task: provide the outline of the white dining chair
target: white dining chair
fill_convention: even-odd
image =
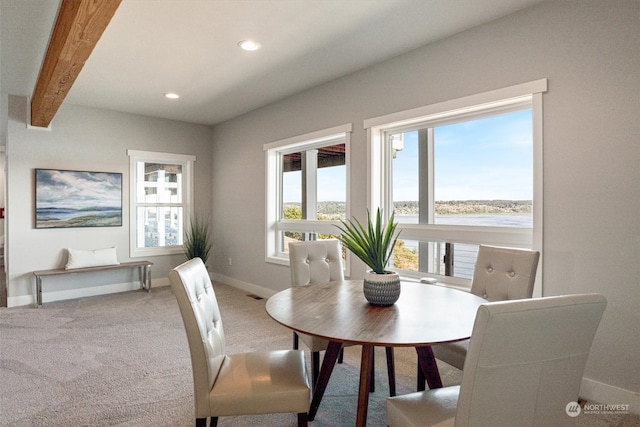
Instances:
[[[540,254],[539,251],[481,245],[480,244],[474,270],[470,292],[489,301],[501,301],[531,298],[532,296]],[[459,369],[463,368],[469,342],[468,340],[458,342],[431,346],[435,357],[440,360]]]
[[[342,247],[340,241],[335,239],[290,242],[288,245],[292,286],[307,286],[323,282],[343,280],[344,278],[342,255]],[[320,352],[326,350],[329,341],[321,338],[294,332],[294,349],[298,349],[298,337],[305,343],[312,353],[312,385],[314,388],[319,374],[320,364]],[[386,350],[388,376],[389,380],[390,395],[395,395],[395,370],[393,349],[389,346]],[[338,361],[342,362],[342,350]],[[375,390],[374,382],[372,377],[372,389]]]
[[[477,312],[460,386],[453,386],[388,398],[386,404],[386,420],[389,427],[431,426],[478,427],[513,426],[551,426],[558,427],[574,425],[575,419],[567,414],[566,407],[577,402],[583,374],[594,336],[606,306],[606,298],[596,293],[496,302],[481,305]]]
[[[211,418],[210,426],[215,427],[220,416],[265,414],[270,413],[298,413],[298,427],[308,425],[307,413],[310,403],[310,391],[303,352],[298,350],[262,351],[238,354],[226,354],[224,329],[216,297],[207,269],[200,258],[194,258],[170,271],[169,278],[178,303],[188,340],[193,374],[196,427],[206,427],[207,418]]]

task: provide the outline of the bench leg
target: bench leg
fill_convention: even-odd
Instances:
[[[143,267],[143,272],[144,276],[143,281],[143,288],[148,292],[150,292],[151,288],[151,269],[149,265]]]
[[[41,277],[37,276],[36,279],[36,308],[40,308],[42,305],[42,288]]]

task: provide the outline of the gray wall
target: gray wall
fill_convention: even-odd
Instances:
[[[361,124],[365,119],[547,77],[550,89],[544,96],[544,180],[543,279],[545,296],[592,291],[604,294],[609,302],[588,363],[583,391],[584,395],[610,399],[607,403],[631,403],[638,412],[640,352],[640,309],[640,234],[638,216],[640,209],[640,60],[640,2],[563,1],[546,3],[449,38],[239,117],[214,127],[213,180],[213,214],[215,221],[213,268],[218,278],[236,285],[268,294],[289,286],[289,268],[265,262],[265,164],[262,144],[350,122],[353,122],[351,177],[352,214],[363,217],[366,207],[366,136]],[[352,276],[360,276],[363,269],[355,265]]]
[[[195,201],[197,210],[207,212],[212,202],[210,183],[212,179],[210,163],[212,150],[210,127],[75,106],[62,106],[52,123],[50,131],[27,129],[25,123],[27,98],[10,96],[9,103],[7,162],[8,280],[8,306],[30,304],[34,290],[33,271],[63,267],[66,261],[64,248],[93,249],[116,246],[119,262],[129,261],[129,164],[128,149],[195,155]],[[43,168],[119,172],[123,174],[123,223],[121,227],[52,229],[34,229],[34,168]],[[138,280],[133,271],[123,271],[110,274],[66,276],[48,279],[47,290],[56,291],[79,289],[101,285],[132,282]],[[152,269],[152,281],[166,284],[169,269],[186,260],[183,255],[144,257],[156,263]]]

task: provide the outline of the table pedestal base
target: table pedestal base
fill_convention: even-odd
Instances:
[[[374,349],[374,345],[363,345],[362,350],[356,422],[356,426],[361,427],[366,426],[369,398],[369,393],[371,389],[373,371]],[[330,341],[324,356],[317,383],[314,390],[308,416],[308,421],[313,421],[317,412],[328,383],[330,377],[339,355],[342,345],[340,342]],[[422,379],[422,390],[424,390],[424,377],[431,389],[443,387],[434,356],[430,346],[416,348]],[[395,390],[390,390],[391,395],[395,395]],[[391,348],[387,348],[387,353],[390,349]]]

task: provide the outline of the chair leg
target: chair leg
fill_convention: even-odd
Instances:
[[[299,337],[297,333],[295,332],[293,332],[293,349],[296,350],[299,348]]]
[[[308,413],[306,412],[302,412],[304,413],[298,413],[298,427],[307,427],[308,425]]]
[[[344,352],[344,348],[343,347],[340,351],[338,359],[338,363],[343,363]]]
[[[315,390],[315,387],[318,379],[320,368],[320,356],[319,352],[313,352],[312,355],[312,390]]]
[[[386,347],[387,369],[388,373],[389,385],[389,393],[391,397],[396,396],[396,385],[395,370],[394,351],[393,347]]]
[[[207,422],[207,418],[196,418],[196,427],[206,427]],[[213,424],[213,418],[212,421],[211,426],[214,427],[215,427],[215,424]],[[216,420],[217,422],[217,419]]]

